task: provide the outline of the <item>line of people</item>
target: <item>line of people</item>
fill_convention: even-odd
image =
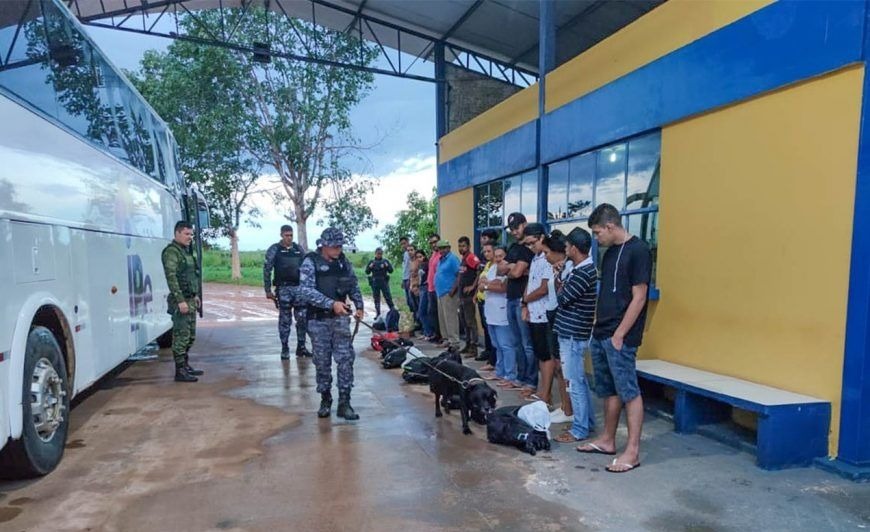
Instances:
[[[562,443],[578,443],[577,452],[616,455],[616,430],[622,409],[627,413],[628,441],[622,453],[607,466],[609,472],[622,473],[638,467],[643,416],[643,405],[636,374],[636,352],[642,341],[652,267],[649,245],[624,229],[619,211],[612,205],[600,204],[587,220],[591,233],[578,226],[566,234],[556,231],[548,232],[542,223],[529,223],[521,212],[509,214],[507,227],[516,242],[506,248],[498,244],[498,232],[491,229],[480,234],[481,256],[473,255],[468,237],[458,239],[458,256],[452,252],[452,244],[434,233],[427,240],[432,255],[414,247],[403,237],[403,288],[409,305],[420,324],[425,338],[441,347],[459,350],[464,336],[463,356],[487,362],[481,369],[485,378],[504,390],[516,390],[527,401],[541,400],[553,406],[554,383],[560,406],[551,412],[552,423],[571,423],[554,439]],[[595,421],[585,363],[587,350],[591,356],[594,390],[604,402],[604,428],[593,440]],[[606,249],[597,265],[592,257],[593,235],[599,246]],[[483,351],[479,351],[478,317],[484,333]]]

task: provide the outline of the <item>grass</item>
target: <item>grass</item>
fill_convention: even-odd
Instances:
[[[238,280],[231,279],[231,267],[230,252],[225,250],[203,250],[203,281],[208,282],[263,287],[263,263],[266,251],[250,251],[240,252],[240,258],[242,279]],[[355,273],[359,281],[360,289],[364,296],[371,297],[372,291],[364,273],[364,269],[368,262],[374,258],[374,252],[361,251],[347,255],[354,267]],[[403,321],[410,314],[404,297],[401,280],[401,264],[394,264],[395,271],[390,277],[390,288],[393,299],[403,317]],[[382,308],[386,310],[386,304],[382,302]]]

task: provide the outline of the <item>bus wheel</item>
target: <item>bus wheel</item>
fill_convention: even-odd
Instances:
[[[170,329],[156,339],[156,343],[160,349],[169,349],[172,345],[172,329]]]
[[[52,471],[62,458],[69,428],[69,410],[68,379],[60,348],[52,333],[46,327],[38,326],[32,329],[28,336],[25,353],[23,392],[23,432],[20,440],[12,440],[0,453],[0,475],[4,478],[29,478],[44,475]]]

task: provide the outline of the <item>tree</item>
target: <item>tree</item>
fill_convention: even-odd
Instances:
[[[404,236],[408,236],[411,242],[419,249],[428,249],[427,242],[429,235],[437,232],[438,226],[437,216],[438,210],[437,194],[433,188],[432,197],[428,198],[413,190],[407,197],[407,208],[398,212],[395,223],[386,225],[378,238],[385,249],[385,253],[394,261],[400,261],[402,254],[399,239]]]
[[[179,145],[179,169],[188,182],[197,183],[210,205],[212,233],[230,238],[232,279],[242,279],[238,243],[238,231],[242,221],[255,225],[259,211],[249,203],[259,179],[261,164],[247,150],[243,140],[246,132],[244,119],[246,110],[242,95],[245,85],[239,82],[245,74],[229,50],[176,40],[164,54],[149,50],[143,57],[139,74],[130,74],[131,80],[160,115],[169,123]]]
[[[332,220],[362,219],[364,223],[344,228],[350,234],[374,220],[365,197],[372,183],[355,179],[345,166],[347,157],[363,149],[351,133],[350,111],[371,89],[374,77],[371,73],[292,60],[276,56],[266,63],[244,53],[233,53],[222,66],[238,71],[239,90],[234,93],[244,108],[239,124],[244,133],[239,136],[245,151],[265,167],[273,169],[279,185],[274,196],[276,205],[288,207],[284,216],[297,223],[296,237],[300,244],[307,248],[307,221],[318,207],[325,208]],[[212,10],[199,12],[196,17],[182,17],[181,23],[191,38],[209,39],[226,28],[232,28],[237,42],[252,47],[266,42],[271,50],[316,57],[340,63],[370,64],[378,56],[377,47],[360,42],[354,35],[327,30],[306,22],[269,13],[260,7],[250,6],[246,9]]]

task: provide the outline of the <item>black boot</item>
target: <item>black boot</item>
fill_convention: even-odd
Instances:
[[[338,416],[347,420],[359,420],[359,415],[355,413],[355,412],[350,404],[350,392],[340,392],[339,403],[337,410],[337,414]]]
[[[308,351],[304,345],[302,345],[297,347],[296,353],[296,357],[310,357],[312,356],[310,352]]]
[[[288,346],[285,342],[283,345],[282,343],[281,355],[281,359],[284,360],[288,360],[289,358],[289,348]]]
[[[176,371],[174,380],[177,382],[197,382],[198,378],[192,375],[186,370],[184,366],[176,367]]]
[[[332,397],[331,392],[325,392],[321,394],[321,402],[320,407],[317,414],[319,418],[326,418],[330,416],[331,412],[332,401]]]
[[[188,362],[185,362],[184,367],[188,374],[195,376],[200,376],[204,374],[204,371],[196,369],[190,366]]]

